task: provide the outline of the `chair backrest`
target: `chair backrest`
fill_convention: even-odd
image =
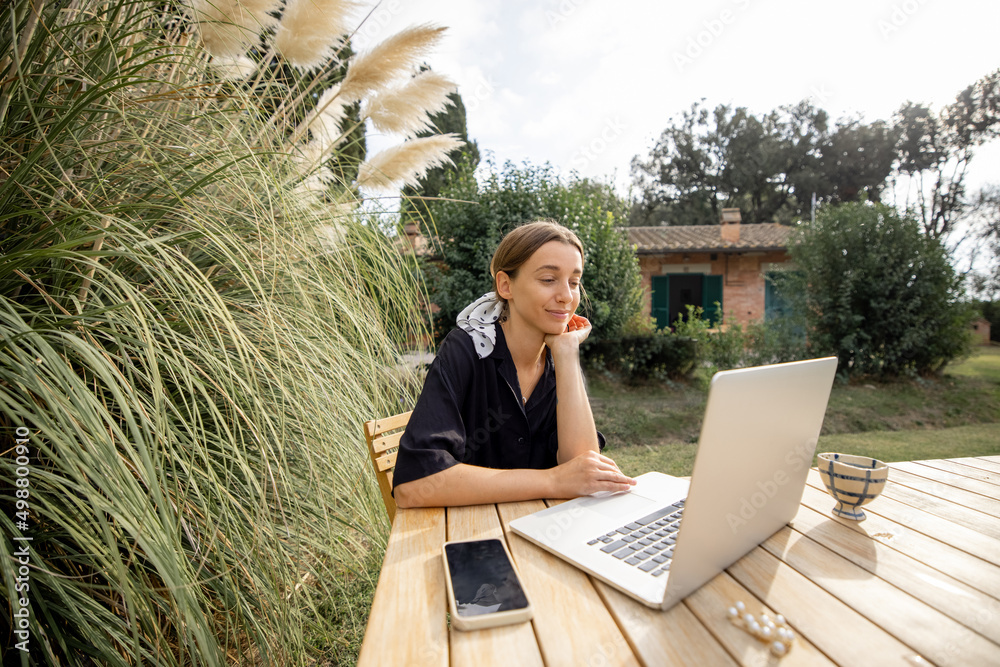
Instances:
[[[364,423],[364,431],[369,453],[377,480],[390,521],[394,520],[396,505],[392,495],[392,472],[395,465],[400,437],[405,429],[412,411],[384,418],[369,421]]]

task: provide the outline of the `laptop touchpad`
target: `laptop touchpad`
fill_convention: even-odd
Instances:
[[[628,493],[602,498],[582,498],[577,501],[580,506],[607,516],[621,518],[635,512],[637,517],[644,508],[655,509],[652,505],[656,504],[654,500],[632,491]]]

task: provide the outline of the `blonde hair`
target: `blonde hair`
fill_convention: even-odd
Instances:
[[[573,231],[549,219],[542,219],[516,227],[503,238],[495,251],[490,264],[490,271],[493,282],[493,292],[497,291],[497,274],[502,271],[513,279],[519,268],[541,247],[550,241],[558,241],[578,249],[582,259],[585,257],[582,242]]]

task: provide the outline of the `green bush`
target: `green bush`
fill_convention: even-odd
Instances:
[[[933,373],[970,350],[972,309],[964,300],[961,280],[950,264],[947,252],[940,242],[923,234],[918,220],[883,205],[854,203],[821,209],[814,224],[803,224],[790,246],[790,254],[799,271],[780,274],[776,279],[777,286],[806,321],[811,355],[836,354],[840,361],[840,373],[849,376],[892,376]]]
[[[736,323],[728,324],[712,330],[708,321],[703,319],[701,307],[688,306],[688,318],[678,318],[674,325],[674,332],[693,341],[699,363],[706,368],[709,375],[718,370],[756,366],[805,359],[808,355],[802,322],[791,315],[768,321],[754,322],[746,326]]]
[[[799,317],[785,316],[772,320],[752,323],[745,329],[747,355],[744,362],[745,367],[793,361],[808,358],[809,354],[805,332],[804,323]]]
[[[489,263],[494,249],[504,235],[518,225],[541,218],[553,219],[571,229],[581,238],[586,255],[583,282],[587,296],[580,309],[592,322],[596,335],[616,337],[641,308],[641,285],[637,258],[619,226],[625,220],[626,206],[607,185],[585,180],[561,181],[550,167],[517,167],[508,162],[501,173],[490,173],[481,183],[476,181],[470,165],[462,165],[442,192],[444,200],[431,203],[427,208],[436,253],[440,255],[440,262],[424,262],[430,300],[441,309],[435,317],[435,334],[439,339],[455,326],[455,318],[464,307],[490,289]]]
[[[697,341],[690,337],[662,332],[656,332],[651,334],[609,338],[590,339],[583,344],[581,351],[582,361],[586,369],[602,373],[629,384],[636,384],[652,381],[667,381],[688,378],[696,367],[697,359]]]

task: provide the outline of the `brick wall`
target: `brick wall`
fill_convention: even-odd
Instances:
[[[725,320],[738,322],[744,325],[764,319],[765,285],[762,267],[766,268],[770,265],[788,262],[786,251],[771,252],[719,253],[671,253],[660,255],[640,255],[639,262],[644,293],[644,313],[651,313],[651,276],[678,273],[697,273],[723,276],[723,307]]]

